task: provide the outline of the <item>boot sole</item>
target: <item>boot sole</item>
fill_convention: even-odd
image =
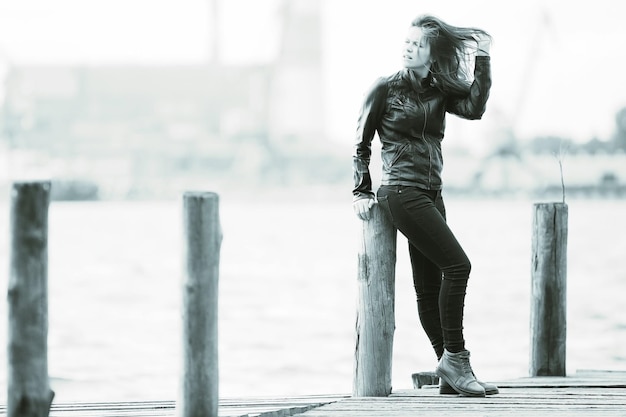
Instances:
[[[448,387],[443,388],[439,387],[439,394],[444,395],[457,395],[460,394],[449,385],[448,386]],[[499,390],[489,390],[485,389],[485,394],[486,396],[499,394]]]

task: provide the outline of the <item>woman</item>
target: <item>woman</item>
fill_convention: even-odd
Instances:
[[[471,368],[463,334],[463,314],[465,294],[471,266],[468,258],[447,224],[442,196],[442,159],[441,142],[444,136],[446,112],[468,119],[480,119],[485,110],[491,84],[489,48],[491,43],[490,35],[481,29],[452,26],[433,16],[425,15],[415,19],[409,28],[403,51],[404,68],[391,76],[379,78],[367,93],[359,116],[353,165],[355,182],[353,208],[362,221],[370,218],[370,210],[375,201],[369,169],[372,139],[377,131],[382,144],[381,156],[383,169],[380,186],[376,194],[378,202],[401,233],[407,237],[420,321],[431,342],[438,359],[437,373],[441,378],[440,392],[472,396],[481,396],[498,393],[498,387],[477,380]],[[474,57],[474,77],[468,75],[468,59]]]

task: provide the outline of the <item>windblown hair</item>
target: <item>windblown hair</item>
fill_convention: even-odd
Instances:
[[[414,19],[410,25],[421,28],[423,33],[430,45],[432,62],[430,71],[435,79],[435,84],[444,91],[453,94],[467,94],[472,77],[469,69],[469,63],[471,58],[476,52],[478,48],[478,40],[480,36],[492,38],[487,32],[481,29],[473,27],[459,27],[451,25],[432,15],[422,15]]]

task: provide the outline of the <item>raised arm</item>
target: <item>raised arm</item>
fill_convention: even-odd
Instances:
[[[451,113],[467,119],[480,119],[486,110],[486,103],[488,99],[491,86],[490,49],[491,43],[491,39],[487,37],[482,37],[477,40],[477,47],[474,71],[474,80],[470,88],[469,94],[464,97],[454,97],[449,100],[447,106],[447,111]]]

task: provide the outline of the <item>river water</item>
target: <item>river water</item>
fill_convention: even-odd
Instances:
[[[239,201],[223,198],[220,204],[223,239],[220,264],[219,325],[220,393],[221,397],[351,393],[355,320],[358,223],[348,202]],[[181,353],[182,201],[159,202],[110,202],[52,203],[49,215],[49,371],[57,402],[177,399]],[[473,263],[466,302],[465,334],[475,372],[482,380],[498,380],[528,376],[529,359],[530,271],[532,201],[521,199],[504,200],[447,198],[448,220]],[[582,369],[626,370],[626,263],[626,200],[574,200],[569,202],[567,373]],[[405,240],[400,236],[396,274],[396,329],[394,342],[393,389],[412,388],[411,373],[434,370],[436,360],[418,322]],[[0,217],[6,226],[0,229],[1,290],[5,295],[8,280],[9,210],[7,203],[0,205]],[[6,346],[7,304],[0,302],[0,345]],[[0,387],[6,387],[6,350],[0,353]],[[1,388],[0,403],[6,402],[6,388]]]

